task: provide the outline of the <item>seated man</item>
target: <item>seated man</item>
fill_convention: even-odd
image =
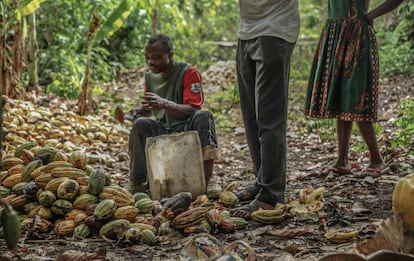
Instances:
[[[214,161],[217,157],[217,142],[214,119],[210,112],[201,110],[204,99],[201,87],[201,74],[196,68],[186,63],[174,61],[172,43],[168,36],[159,33],[149,39],[145,48],[145,58],[150,70],[145,76],[145,93],[141,105],[134,109],[133,114],[139,117],[134,122],[129,138],[130,170],[130,192],[146,191],[147,185],[147,172],[145,150],[146,138],[170,133],[194,130],[198,131],[203,153],[205,183],[208,184],[212,174]],[[155,119],[147,118],[152,113]]]

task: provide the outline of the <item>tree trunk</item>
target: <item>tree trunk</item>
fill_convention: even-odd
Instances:
[[[91,18],[88,34],[87,53],[87,59],[85,67],[85,75],[84,75],[81,87],[81,92],[78,97],[78,103],[79,115],[85,115],[88,110],[92,110],[96,107],[96,103],[95,103],[89,90],[90,67],[91,59],[91,52],[92,50],[94,33],[95,33],[99,25],[99,19],[93,11]]]
[[[22,98],[23,91],[22,90],[21,81],[20,83],[22,68],[23,70],[23,59],[24,55],[23,36],[21,28],[21,23],[19,22],[13,25],[15,30],[13,37],[13,60],[11,76],[11,83],[9,92],[7,97],[14,98]]]
[[[28,16],[29,32],[29,49],[28,53],[29,73],[29,82],[27,87],[26,88],[27,91],[34,91],[38,92],[39,87],[38,82],[37,57],[38,49],[36,33],[36,15],[34,11],[32,14]]]
[[[5,18],[3,13],[0,13],[0,32],[2,32],[0,35],[0,76],[1,90],[1,94],[7,95],[10,88],[10,74],[9,76],[10,70],[8,64],[9,64],[8,59],[8,52],[7,39],[8,29],[5,25],[4,20]]]
[[[157,32],[157,22],[158,24],[157,17],[157,11],[156,6],[154,9],[153,7],[152,14],[152,35],[155,35]]]

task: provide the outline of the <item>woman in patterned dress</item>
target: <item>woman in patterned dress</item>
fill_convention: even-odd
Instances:
[[[316,50],[310,76],[305,107],[305,114],[312,117],[323,118],[337,118],[337,136],[338,154],[336,162],[325,170],[341,174],[351,173],[348,161],[348,155],[352,124],[356,122],[370,152],[370,163],[364,171],[365,174],[378,175],[384,174],[390,171],[385,165],[379,151],[373,122],[377,121],[378,91],[378,54],[377,43],[373,26],[374,19],[393,10],[399,6],[403,0],[386,0],[376,8],[368,12],[369,0],[328,0],[328,18]]]

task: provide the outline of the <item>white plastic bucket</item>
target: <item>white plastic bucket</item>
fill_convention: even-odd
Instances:
[[[193,198],[205,193],[205,181],[201,145],[197,131],[184,132],[162,135],[148,138],[146,144],[146,157],[149,185],[151,195],[152,199],[160,199],[170,197],[181,192],[190,192]]]

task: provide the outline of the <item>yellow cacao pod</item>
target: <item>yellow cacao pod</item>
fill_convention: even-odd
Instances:
[[[69,162],[75,167],[84,170],[86,169],[87,161],[87,157],[85,152],[80,150],[78,150],[72,152],[69,157]]]
[[[407,226],[409,230],[414,232],[414,176],[414,172],[400,179],[397,183],[394,189],[392,198],[393,208],[393,212],[395,216],[401,216],[404,222]]]
[[[117,208],[114,214],[114,218],[117,219],[125,219],[130,221],[134,221],[137,216],[139,212],[139,209],[134,206],[125,206]]]
[[[226,190],[222,192],[221,192],[219,196],[219,202],[225,206],[228,207],[234,207],[239,201],[238,197],[231,191]]]
[[[78,194],[79,189],[79,185],[77,181],[72,179],[67,179],[60,184],[57,189],[57,197],[63,199],[71,200],[75,198]]]

